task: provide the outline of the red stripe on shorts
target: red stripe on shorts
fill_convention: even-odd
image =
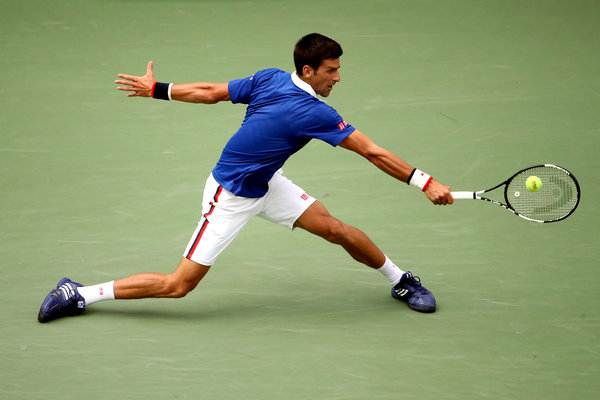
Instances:
[[[200,230],[198,234],[194,240],[194,242],[186,256],[187,259],[191,259],[209,223],[208,216],[211,215],[215,208],[223,188],[222,186],[219,186],[213,198],[213,200],[210,204],[211,207],[207,213],[203,215],[204,221]]]

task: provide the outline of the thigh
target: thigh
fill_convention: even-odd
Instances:
[[[210,176],[205,187],[203,203],[203,214],[184,252],[184,257],[199,264],[207,266],[212,266],[220,254],[235,238],[250,219],[260,211],[260,199],[250,199],[236,196],[222,187]]]
[[[258,215],[262,217],[285,227],[291,230],[298,219],[316,200],[316,199],[309,195],[301,188],[277,171],[269,183],[269,191],[264,199],[261,211]]]
[[[331,230],[332,224],[339,223],[339,221],[330,215],[330,214],[324,205],[318,201],[315,201],[297,220],[293,227],[298,227],[319,236],[326,236]]]

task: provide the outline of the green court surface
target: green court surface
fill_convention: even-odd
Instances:
[[[5,1],[0,1],[0,269],[0,305],[0,399],[323,399],[330,400],[363,399],[600,399],[599,212],[600,56],[600,4],[596,1],[464,1],[157,1]],[[583,192],[580,208],[567,220],[553,224],[531,224],[493,205],[464,201],[448,207],[433,207],[420,192],[388,177],[359,156],[315,141],[287,162],[285,174],[325,204],[333,215],[364,230],[396,263],[420,276],[439,301],[436,314],[418,314],[390,297],[388,282],[378,273],[353,261],[344,251],[300,230],[291,232],[260,219],[251,222],[196,289],[184,299],[101,302],[91,306],[83,316],[41,324],[35,319],[42,299],[63,275],[88,285],[143,272],[169,272],[176,266],[199,218],[203,185],[223,146],[243,119],[244,105],[195,105],[126,97],[113,82],[118,73],[142,75],[151,59],[158,81],[228,81],[270,66],[292,71],[292,48],[298,37],[317,30],[343,44],[341,81],[327,100],[349,122],[377,142],[456,190],[485,189],[525,166],[546,162],[565,166],[577,176]]]

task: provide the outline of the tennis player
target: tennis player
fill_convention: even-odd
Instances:
[[[151,97],[157,99],[210,104],[225,101],[246,104],[247,110],[243,123],[226,145],[219,160],[206,180],[200,221],[186,248],[179,266],[171,273],[144,273],[92,286],[84,286],[64,277],[48,295],[39,310],[38,321],[45,322],[61,317],[79,315],[90,305],[101,300],[158,297],[181,298],[195,288],[217,259],[252,217],[259,216],[292,230],[298,227],[341,246],[356,260],[380,272],[389,280],[393,297],[408,304],[411,309],[422,312],[434,312],[436,307],[435,298],[411,272],[400,270],[362,231],[331,216],[325,206],[284,176],[281,168],[289,157],[301,149],[312,139],[319,139],[333,146],[340,146],[363,156],[384,172],[423,191],[430,201],[438,205],[452,204],[453,200],[449,188],[387,150],[376,145],[365,135],[348,123],[331,107],[317,97],[328,97],[340,79],[339,71],[342,48],[337,42],[320,34],[314,33],[301,37],[294,49],[295,72],[290,73],[275,69],[260,70],[251,76],[226,83],[197,83],[177,84],[156,82],[153,72],[153,63],[149,61],[145,76],[119,75],[117,90],[126,91],[129,97]]]

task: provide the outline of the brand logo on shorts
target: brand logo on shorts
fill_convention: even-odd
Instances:
[[[301,195],[301,198],[306,201],[307,200],[309,199],[309,195],[306,193],[305,193]]]

